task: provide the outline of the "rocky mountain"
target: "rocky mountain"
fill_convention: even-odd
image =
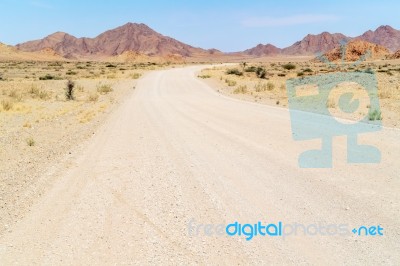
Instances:
[[[327,32],[323,32],[315,35],[309,34],[299,41],[288,47],[281,49],[271,44],[259,44],[255,47],[244,51],[227,55],[216,49],[211,49],[207,50],[196,48],[156,32],[145,24],[127,23],[127,24],[105,32],[94,38],[78,38],[63,32],[57,32],[42,39],[19,44],[16,46],[20,51],[31,52],[36,52],[51,49],[55,54],[69,59],[82,58],[87,58],[92,59],[123,55],[122,58],[136,58],[139,54],[145,57],[162,57],[183,58],[187,57],[198,58],[222,58],[227,56],[258,57],[280,55],[314,55],[320,52],[324,53],[332,50],[340,46],[341,41],[362,40],[383,46],[394,52],[400,49],[400,31],[388,26],[381,26],[373,31],[370,30],[359,36],[354,38],[349,37],[339,33],[332,34]],[[125,52],[133,52],[127,56]]]
[[[127,24],[105,32],[94,38],[77,38],[64,32],[57,32],[46,37],[40,40],[31,41],[16,45],[19,50],[32,52],[42,50],[46,48],[51,48],[57,53],[67,58],[79,58],[87,56],[115,56],[120,55],[127,51],[137,52],[149,56],[155,56],[178,55],[185,57],[200,53],[208,53],[208,51],[185,44],[174,39],[160,34],[153,30],[145,24],[127,23]]]
[[[394,52],[400,49],[400,31],[393,28],[391,26],[385,25],[386,26],[382,26],[378,27],[375,31],[370,30],[359,36],[355,38],[367,41],[373,43],[381,45],[387,48],[393,52]]]
[[[397,51],[388,57],[390,59],[400,59],[400,50]]]
[[[277,55],[281,53],[281,49],[271,44],[265,44],[267,45],[262,44],[258,44],[256,47],[243,51],[243,53],[249,55],[258,57],[267,56],[272,56]]]
[[[374,59],[385,58],[390,55],[390,51],[383,46],[365,41],[361,40],[353,40],[346,44],[346,47],[344,61],[357,61],[361,56],[370,52],[370,56],[368,58]],[[339,46],[329,51],[323,55],[327,58],[331,62],[343,59],[342,58],[342,50]]]
[[[288,55],[313,55],[319,52],[325,52],[330,50],[340,45],[340,41],[348,41],[350,38],[340,33],[336,33],[332,34],[327,32],[323,32],[323,33],[315,35],[309,34],[300,41],[296,42],[292,45],[282,50],[282,53]]]
[[[332,34],[328,32],[323,32],[317,35],[309,34],[301,40],[286,48],[280,49],[270,44],[264,45],[260,44],[253,48],[244,51],[241,53],[257,56],[264,56],[276,53],[279,49],[279,53],[285,55],[314,55],[321,52],[323,53],[340,46],[340,41],[362,40],[383,46],[393,52],[400,49],[400,31],[388,26],[379,26],[375,31],[370,30],[359,36],[352,38],[339,33]]]
[[[40,50],[36,52],[26,52],[18,50],[16,47],[7,45],[0,43],[0,61],[8,61],[12,60],[21,61],[31,60],[44,61],[57,61],[64,60],[66,59],[62,57],[53,50],[50,48]]]

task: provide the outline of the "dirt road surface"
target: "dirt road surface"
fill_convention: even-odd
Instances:
[[[299,169],[297,158],[300,152],[319,145],[319,141],[293,142],[288,110],[240,101],[222,96],[196,77],[201,66],[150,72],[141,79],[133,92],[109,118],[88,143],[74,155],[69,166],[54,166],[49,174],[58,175],[56,182],[23,219],[0,238],[0,265],[39,265],[190,264],[312,264],[316,265],[353,264],[400,264],[400,140],[400,131],[386,128],[379,132],[362,135],[359,140],[377,146],[382,152],[381,164],[346,164],[346,137],[335,138],[333,151],[334,167],[327,169]],[[214,231],[205,231],[205,225],[229,224],[237,221],[243,224],[261,222],[292,224],[346,224],[349,231],[356,227],[381,225],[384,236],[359,236],[350,232],[347,236],[331,235],[305,235],[300,232],[297,236],[277,237],[259,235],[247,242],[243,236],[217,236]]]

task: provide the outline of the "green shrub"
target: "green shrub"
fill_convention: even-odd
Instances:
[[[59,80],[62,78],[49,74],[47,74],[44,76],[39,77],[39,80]]]
[[[257,77],[263,79],[265,78],[267,73],[265,69],[266,68],[261,67],[257,67],[256,72]]]
[[[296,68],[296,66],[295,65],[291,63],[287,63],[287,64],[282,65],[283,68],[287,70],[292,70]]]
[[[226,74],[230,75],[234,75],[241,76],[244,74],[236,68],[232,69],[228,69],[226,72]]]
[[[243,71],[248,72],[252,72],[252,73],[256,72],[257,68],[258,67],[252,66],[245,68],[245,70]]]
[[[56,79],[56,77],[52,75],[48,74],[44,75],[46,76],[39,77],[39,80],[49,80]]]
[[[370,68],[367,69],[363,72],[370,74],[374,74],[374,71]]]
[[[66,75],[77,75],[78,73],[74,71],[69,70],[69,71],[66,72]]]
[[[371,111],[371,109],[368,115],[369,120],[372,121],[378,120],[382,120],[382,115],[380,111],[376,110]]]

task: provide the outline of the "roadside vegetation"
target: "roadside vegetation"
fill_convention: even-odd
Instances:
[[[243,62],[235,66],[229,66],[215,67],[203,70],[198,76],[202,78],[216,81],[219,85],[217,89],[220,93],[230,95],[244,100],[263,103],[271,105],[277,105],[288,108],[288,101],[286,89],[286,82],[290,79],[300,79],[315,75],[323,75],[337,72],[339,71],[361,73],[376,74],[378,79],[378,95],[382,111],[371,110],[365,114],[367,120],[373,121],[382,120],[387,126],[400,126],[400,104],[400,65],[399,61],[364,62],[356,66],[349,65],[341,68],[335,69],[330,68],[324,64],[310,61],[302,62],[285,62],[257,63]],[[339,115],[340,111],[334,101],[330,101],[326,103],[327,108],[331,109]],[[385,117],[383,120],[383,113]]]

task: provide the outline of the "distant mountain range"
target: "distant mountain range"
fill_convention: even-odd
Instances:
[[[255,56],[272,56],[281,54],[284,55],[313,55],[319,52],[323,53],[331,50],[339,46],[341,41],[361,40],[380,45],[385,47],[392,52],[394,52],[400,49],[400,31],[386,25],[378,27],[375,31],[370,30],[359,36],[352,38],[339,33],[332,34],[327,32],[315,35],[309,34],[300,41],[295,42],[293,45],[282,49],[278,48],[271,44],[260,44],[253,48],[243,51],[244,54]]]
[[[156,56],[179,55],[185,57],[189,57],[198,54],[205,54],[215,52],[193,47],[166,36],[160,34],[153,30],[145,24],[127,23],[127,24],[105,32],[94,38],[78,38],[63,32],[57,32],[39,40],[31,41],[16,45],[17,48],[23,51],[30,52],[40,51],[47,48],[51,48],[57,53],[62,56],[71,59],[84,57],[107,56],[115,56],[120,55],[127,51],[139,52],[139,53],[150,56]]]
[[[153,57],[202,57],[223,56],[224,54],[218,50],[214,49],[207,50],[194,47],[156,32],[145,24],[127,23],[127,24],[105,32],[94,38],[78,38],[63,32],[57,32],[39,40],[30,41],[16,45],[16,48],[20,51],[27,52],[54,51],[55,54],[69,59],[77,59],[84,58],[95,59],[101,57],[111,57],[120,56],[128,52]],[[282,49],[270,44],[260,44],[253,48],[241,52],[233,53],[242,56],[255,57],[283,55],[313,55],[319,52],[325,52],[330,51],[339,46],[341,41],[361,40],[380,45],[385,47],[392,52],[400,50],[400,31],[386,25],[378,27],[374,32],[370,30],[357,37],[352,38],[339,33],[332,34],[327,32],[315,35],[309,34],[299,41],[288,47]]]

